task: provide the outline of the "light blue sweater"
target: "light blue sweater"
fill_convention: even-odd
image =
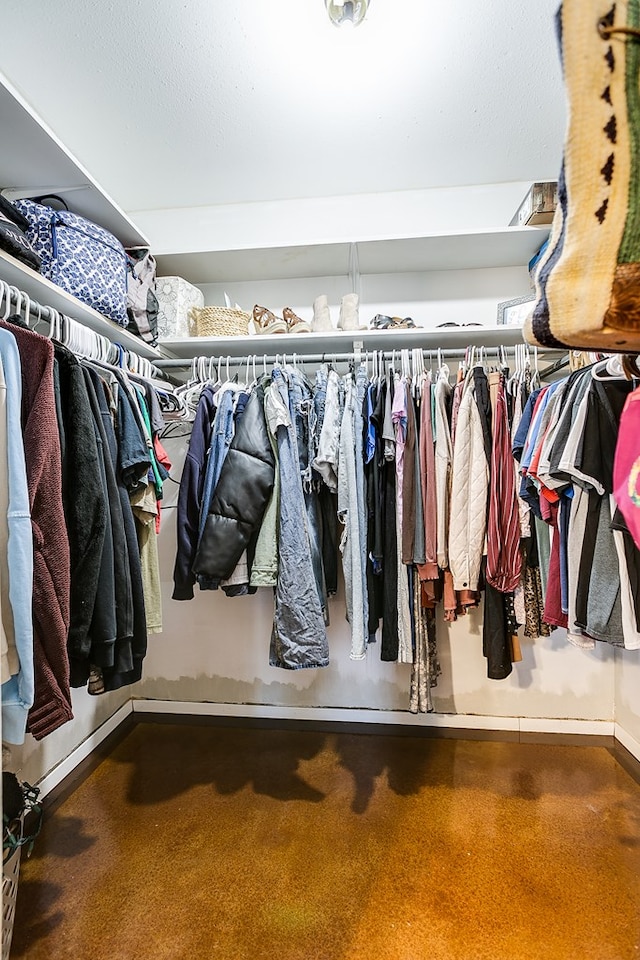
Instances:
[[[9,540],[8,544],[9,596],[13,617],[16,647],[20,665],[18,673],[2,684],[1,690],[2,706],[2,737],[7,743],[20,744],[24,742],[28,712],[34,701],[34,657],[32,613],[33,563],[33,543],[21,421],[21,403],[22,397],[20,357],[15,339],[9,331],[0,328],[0,356],[6,384],[7,448],[9,500],[8,519]]]

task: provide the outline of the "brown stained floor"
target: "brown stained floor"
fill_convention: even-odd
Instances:
[[[229,728],[140,724],[51,816],[21,874],[12,957],[33,960],[236,960],[629,960],[640,956],[640,788],[605,748]]]

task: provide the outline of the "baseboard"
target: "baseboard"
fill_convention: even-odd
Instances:
[[[106,740],[114,734],[123,733],[122,725],[132,721],[133,717],[132,699],[119,708],[116,712],[94,731],[63,760],[41,779],[37,785],[40,791],[40,797],[45,798],[50,794],[64,781],[68,784],[83,762],[91,759]]]
[[[214,703],[137,699],[132,701],[135,716],[159,714],[192,717],[210,717],[321,722],[341,722],[349,724],[392,725],[425,728],[494,731],[508,731],[516,733],[573,734],[587,736],[614,737],[614,721],[506,717],[464,714],[413,714],[403,711],[325,707],[296,707],[253,704]]]
[[[141,699],[133,701],[134,715],[157,714],[198,717],[220,717],[246,719],[265,719],[269,720],[341,722],[347,724],[394,725],[414,727],[439,727],[487,730],[518,731],[518,718],[478,716],[474,715],[412,714],[405,711],[328,707],[298,707],[263,704],[247,704],[171,701]]]
[[[636,760],[640,761],[640,742],[631,735],[619,724],[615,722],[615,738],[634,756]]]
[[[640,743],[615,722],[608,721],[565,719],[503,717],[483,715],[445,714],[413,714],[403,711],[338,708],[334,707],[292,707],[263,704],[239,704],[133,699],[122,706],[38,783],[42,798],[48,798],[47,805],[58,805],[90,772],[137,721],[185,722],[210,719],[230,722],[235,721],[259,725],[275,725],[279,722],[316,729],[321,728],[339,730],[347,725],[353,733],[392,732],[394,727],[406,735],[422,734],[430,736],[494,739],[551,742],[558,736],[576,738],[570,742],[600,745],[617,740],[636,760],[640,761]]]

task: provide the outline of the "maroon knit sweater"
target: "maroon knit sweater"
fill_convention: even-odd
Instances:
[[[34,559],[33,603],[35,699],[28,716],[27,728],[37,740],[42,738],[72,718],[67,647],[70,598],[70,566],[69,547],[62,500],[62,472],[60,442],[53,382],[54,345],[46,338],[16,325],[2,322],[2,326],[15,336],[20,356],[22,369],[22,420],[26,468],[32,523]]]

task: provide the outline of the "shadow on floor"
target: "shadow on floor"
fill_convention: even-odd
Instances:
[[[97,837],[85,833],[85,824],[83,820],[74,816],[66,816],[57,812],[56,817],[56,831],[48,838],[46,854],[58,857],[71,859],[87,850],[96,843]],[[41,855],[42,845],[35,840],[31,857],[36,860]]]
[[[451,784],[453,776],[455,742],[450,745],[451,760],[446,766],[439,764],[436,770],[433,760],[435,752],[427,741],[417,741],[407,738],[338,735],[335,739],[335,747],[340,764],[353,775],[355,791],[351,805],[352,813],[365,813],[375,792],[377,783],[386,773],[388,786],[396,794],[403,797],[417,794],[426,786],[434,782]]]
[[[351,809],[355,813],[365,813],[380,779],[385,778],[390,789],[399,796],[416,795],[429,784],[453,785],[456,745],[451,742],[445,754],[434,750],[429,741],[403,737],[385,737],[356,734],[336,734],[302,730],[254,729],[207,726],[193,727],[145,724],[140,727],[144,734],[134,731],[113,755],[114,760],[132,765],[127,800],[136,805],[153,804],[187,793],[195,786],[210,784],[221,797],[233,794],[250,787],[255,793],[285,802],[305,801],[311,803],[320,803],[331,789],[331,762],[351,773],[355,785]],[[326,782],[307,782],[301,767],[324,752],[328,766]]]
[[[56,884],[39,880],[33,881],[23,878],[19,882],[13,940],[11,947],[11,958],[29,958],[31,949],[38,941],[52,935],[64,918],[64,912],[60,907],[62,888]]]
[[[188,793],[195,786],[210,786],[222,797],[247,789],[283,802],[321,803],[335,787],[331,764],[349,772],[354,781],[350,808],[353,813],[365,814],[380,784],[384,782],[397,797],[417,796],[424,788],[466,787],[483,792],[488,789],[498,796],[536,802],[546,793],[569,793],[578,797],[603,785],[594,783],[588,768],[579,765],[567,768],[567,756],[575,756],[575,747],[549,746],[541,751],[533,745],[520,744],[521,763],[505,765],[504,760],[513,748],[503,742],[481,745],[471,741],[325,732],[293,729],[145,723],[138,726],[114,752],[111,759],[131,766],[127,800],[136,805],[154,804]],[[304,764],[317,758],[313,776],[305,776]]]
[[[257,793],[285,802],[302,801],[317,803],[323,800],[324,793],[306,782],[297,771],[301,763],[312,759],[322,751],[326,740],[325,734],[269,730],[216,729],[212,727],[144,726],[144,737],[137,736],[137,728],[114,754],[114,760],[133,764],[128,799],[132,804],[153,804],[189,791],[196,785],[211,784],[221,796],[229,795],[250,787]]]

